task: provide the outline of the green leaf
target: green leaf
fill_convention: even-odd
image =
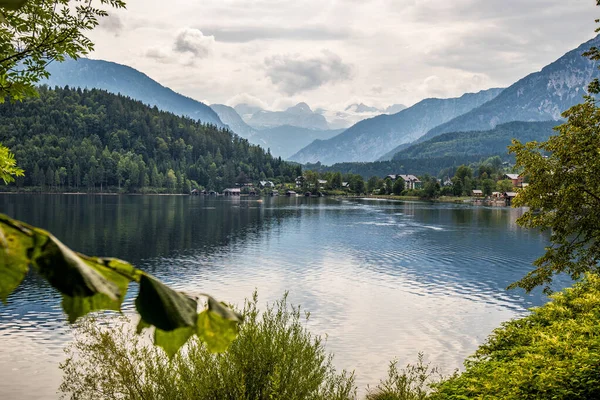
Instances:
[[[33,264],[37,267],[40,274],[46,278],[50,284],[64,294],[71,297],[84,296],[92,296],[98,293],[102,293],[114,300],[122,299],[122,294],[117,284],[108,280],[94,268],[87,263],[73,251],[49,233],[39,229],[35,229],[33,256],[31,257]]]
[[[239,331],[239,324],[241,321],[241,316],[209,296],[208,309],[198,315],[197,330],[196,332],[199,338],[206,343],[208,350],[212,352],[223,352],[227,350],[229,346],[236,338]]]
[[[140,317],[140,319],[136,327],[136,334],[141,334],[144,329],[152,327],[151,326],[151,325],[147,323],[142,319]]]
[[[32,245],[32,238],[21,231],[9,226],[2,226],[0,229],[0,300],[5,303],[8,297],[19,285],[25,277],[29,269],[29,260],[27,256],[27,251]]]
[[[162,347],[169,357],[172,358],[194,333],[194,327],[183,327],[166,332],[160,329],[156,328],[154,332],[154,344]]]
[[[100,273],[105,278],[117,286],[121,296],[116,299],[111,298],[102,293],[97,293],[91,296],[78,296],[72,297],[63,294],[63,299],[62,303],[63,309],[68,316],[68,320],[72,323],[78,318],[90,312],[101,310],[108,310],[121,311],[121,305],[127,290],[130,279],[106,267],[102,259],[97,259],[86,257],[85,262],[96,271]]]
[[[2,8],[10,10],[17,10],[23,6],[25,5],[25,3],[29,0],[0,0],[0,8]]]
[[[184,294],[176,291],[170,288],[154,278],[145,274],[140,277],[140,287],[138,296],[135,302],[136,308],[144,321],[164,331],[171,331],[178,328],[185,327],[192,327],[196,325],[197,313],[197,302]]]

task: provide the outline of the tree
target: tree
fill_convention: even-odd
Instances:
[[[399,177],[398,176],[393,185],[393,193],[396,195],[402,195],[400,194],[404,191],[405,185],[405,183],[403,179]]]
[[[496,183],[496,188],[500,193],[510,192],[514,190],[513,185],[511,180],[507,179],[503,180],[501,180]]]
[[[78,58],[91,52],[95,46],[84,34],[93,29],[99,24],[99,19],[108,15],[106,11],[97,7],[104,5],[115,8],[125,8],[125,3],[121,0],[104,0],[77,2],[66,0],[48,0],[14,1],[2,0],[0,7],[4,7],[3,14],[3,22],[0,31],[0,103],[7,98],[13,101],[36,95],[35,84],[49,75],[45,67],[52,61],[63,61],[67,57]],[[16,7],[10,7],[11,4],[23,3]]]
[[[372,176],[368,179],[367,184],[367,190],[369,194],[372,194],[374,190],[378,188],[379,184],[379,178],[375,177],[377,176]]]
[[[485,196],[490,196],[495,188],[496,184],[492,179],[483,179],[481,183],[481,187],[482,191]]]
[[[545,290],[549,291],[549,285],[556,274],[567,273],[575,280],[587,271],[599,272],[600,250],[600,158],[597,153],[600,146],[600,111],[593,98],[589,97],[584,103],[575,106],[562,114],[568,121],[555,129],[560,133],[543,143],[532,142],[523,144],[515,140],[509,150],[516,155],[516,168],[523,168],[523,174],[530,176],[530,184],[520,192],[513,202],[515,207],[528,206],[529,210],[516,221],[522,226],[551,232],[551,246],[547,247],[545,254],[534,262],[536,269],[510,287],[521,287],[529,291],[539,285],[545,285]]]
[[[30,270],[34,270],[62,295],[62,306],[71,322],[90,312],[98,310],[114,310],[119,311],[130,282],[138,283],[139,290],[135,303],[140,319],[138,330],[154,326],[154,342],[172,356],[192,335],[198,336],[211,351],[223,351],[236,336],[242,317],[208,295],[208,308],[198,314],[198,299],[172,289],[145,272],[117,259],[90,257],[74,252],[50,233],[0,214],[0,301],[5,302],[10,294],[15,291]],[[53,60],[61,61],[67,56],[76,58],[93,50],[93,43],[83,35],[83,31],[93,29],[98,23],[98,18],[108,15],[105,11],[92,6],[93,0],[74,2],[67,0],[0,0],[0,104],[7,98],[13,101],[36,95],[34,84],[47,75],[46,64]],[[14,160],[8,149],[0,146],[0,176],[5,182],[23,173],[15,167]],[[121,8],[125,4],[120,0],[99,0],[100,4]],[[43,168],[38,167],[39,179],[44,180]],[[53,184],[55,176],[53,172],[49,184]]]

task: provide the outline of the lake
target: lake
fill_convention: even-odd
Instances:
[[[218,299],[240,305],[257,288],[261,304],[278,299],[288,290],[290,302],[312,312],[308,326],[313,333],[327,336],[327,349],[335,353],[334,364],[340,369],[355,370],[361,393],[367,384],[375,385],[386,376],[388,362],[397,357],[401,365],[415,361],[419,351],[449,374],[502,322],[525,314],[528,307],[544,304],[545,298],[538,292],[531,295],[504,289],[531,269],[531,262],[541,254],[549,239],[544,234],[519,228],[514,221],[524,212],[520,209],[475,207],[467,205],[366,200],[299,198],[234,199],[176,196],[0,195],[0,212],[47,229],[72,248],[85,254],[123,258],[180,290],[211,293]],[[54,399],[62,377],[57,364],[64,358],[63,349],[72,337],[59,306],[61,298],[33,275],[29,276],[5,306],[0,304],[0,399]],[[124,306],[125,312],[132,312],[131,295]]]

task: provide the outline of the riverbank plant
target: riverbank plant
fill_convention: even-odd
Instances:
[[[325,352],[323,338],[310,334],[305,325],[309,317],[298,307],[289,306],[286,296],[259,313],[256,293],[251,300],[246,301],[243,312],[244,320],[237,338],[226,353],[212,354],[198,339],[193,339],[171,359],[162,349],[151,345],[144,335],[136,335],[130,321],[123,317],[111,321],[109,326],[89,320],[83,321],[77,330],[76,339],[69,349],[69,357],[62,365],[64,379],[60,389],[64,398],[81,399],[113,398],[142,399],[228,399],[343,400],[355,398],[354,375],[343,371],[337,374],[332,364],[332,356]]]

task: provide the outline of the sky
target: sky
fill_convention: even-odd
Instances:
[[[594,36],[594,19],[600,16],[595,0],[263,0],[126,0],[128,9],[112,11],[90,35],[96,50],[89,56],[131,66],[178,92],[208,104],[219,103],[231,105],[247,103],[278,111],[303,100],[314,109],[342,110],[349,104],[362,102],[370,106],[383,107],[397,103],[411,105],[427,97],[448,98],[493,87],[506,87],[528,74],[538,70]]]

